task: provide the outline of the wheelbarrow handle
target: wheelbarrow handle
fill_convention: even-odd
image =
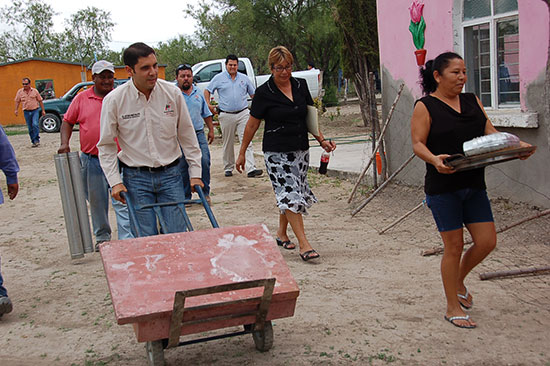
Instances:
[[[138,222],[137,220],[136,213],[135,209],[133,205],[129,200],[127,192],[121,190],[120,195],[126,202],[126,204],[130,218],[130,223],[131,227],[135,230],[135,233],[139,238],[141,235],[140,231],[136,224]]]
[[[198,194],[202,204],[208,216],[208,217],[211,222],[213,227],[215,228],[219,228],[219,226],[210,207],[202,189],[199,185],[194,185],[194,189]]]

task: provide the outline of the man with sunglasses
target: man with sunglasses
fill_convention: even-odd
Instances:
[[[66,153],[70,152],[69,142],[71,137],[74,124],[79,123],[81,169],[85,193],[90,205],[90,210],[94,234],[96,241],[96,251],[99,251],[99,243],[111,240],[111,229],[108,215],[110,195],[109,185],[104,174],[99,162],[97,145],[100,135],[100,120],[103,98],[114,89],[114,65],[106,60],[99,60],[92,67],[92,77],[94,86],[78,94],[71,103],[67,111],[64,115],[60,131],[61,143],[57,153]],[[127,206],[112,198],[112,203],[116,216],[119,240],[133,238],[130,228]]]
[[[40,145],[39,128],[39,107],[41,107],[41,112],[43,116],[45,113],[45,109],[43,103],[43,99],[37,89],[30,87],[31,82],[29,78],[22,78],[22,88],[17,91],[15,99],[15,115],[17,116],[20,103],[22,106],[32,145],[32,147],[37,147]]]
[[[234,142],[235,132],[239,137],[241,143],[249,115],[247,96],[253,97],[255,92],[255,87],[247,76],[238,72],[238,58],[234,55],[228,55],[225,62],[226,70],[214,76],[207,87],[204,91],[205,98],[211,111],[216,114],[215,109],[210,103],[210,97],[216,90],[219,96],[219,121],[222,132],[223,146],[223,159],[225,176],[230,177],[235,166]],[[245,169],[249,178],[253,178],[259,176],[263,173],[261,169],[256,169],[252,146],[253,145],[249,145],[246,151],[246,160]]]
[[[210,153],[208,145],[214,141],[214,127],[212,121],[212,114],[203,95],[197,87],[193,85],[193,72],[190,64],[182,64],[176,68],[176,80],[178,86],[182,91],[195,131],[199,144],[202,156],[201,162],[202,170],[202,181],[204,185],[203,191],[208,201],[210,201],[209,197],[210,193],[210,170],[211,162]],[[191,188],[189,178],[187,161],[182,159],[182,171],[185,195],[185,199],[191,199]],[[205,123],[208,128],[208,134],[206,139],[204,128]]]

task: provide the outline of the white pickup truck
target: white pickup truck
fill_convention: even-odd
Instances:
[[[200,62],[192,66],[193,73],[196,86],[202,91],[204,91],[214,76],[225,70],[225,59],[218,59]],[[311,70],[291,72],[293,76],[305,79],[307,82],[310,93],[313,99],[322,95],[321,82],[322,82],[320,70],[316,69],[311,69]],[[269,79],[270,75],[264,75],[256,76],[251,62],[248,58],[242,58],[238,57],[238,71],[248,76],[256,88],[264,83]],[[217,101],[217,91],[214,96]]]

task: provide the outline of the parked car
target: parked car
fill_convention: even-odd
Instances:
[[[192,66],[194,81],[197,87],[202,91],[204,91],[211,80],[214,76],[226,69],[225,66],[225,59],[218,59],[200,62]],[[310,93],[313,98],[322,97],[324,93],[322,89],[322,75],[319,69],[313,69],[309,70],[292,72],[292,76],[306,79]],[[248,76],[256,88],[269,80],[270,75],[262,75],[256,76],[251,61],[245,57],[238,57],[238,71]],[[213,97],[217,100],[217,94]]]
[[[40,117],[39,124],[41,131],[48,133],[58,132],[60,129],[63,116],[66,112],[70,104],[76,95],[92,86],[95,83],[91,82],[81,82],[75,85],[66,93],[61,98],[46,100],[43,101],[46,114]],[[130,79],[124,79],[120,80],[115,80],[114,87],[116,87],[128,81]]]

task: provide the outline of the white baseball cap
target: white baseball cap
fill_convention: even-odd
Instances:
[[[105,60],[100,60],[96,62],[95,62],[93,66],[92,67],[92,73],[93,75],[98,74],[106,70],[110,71],[114,73],[114,68],[113,64]]]

